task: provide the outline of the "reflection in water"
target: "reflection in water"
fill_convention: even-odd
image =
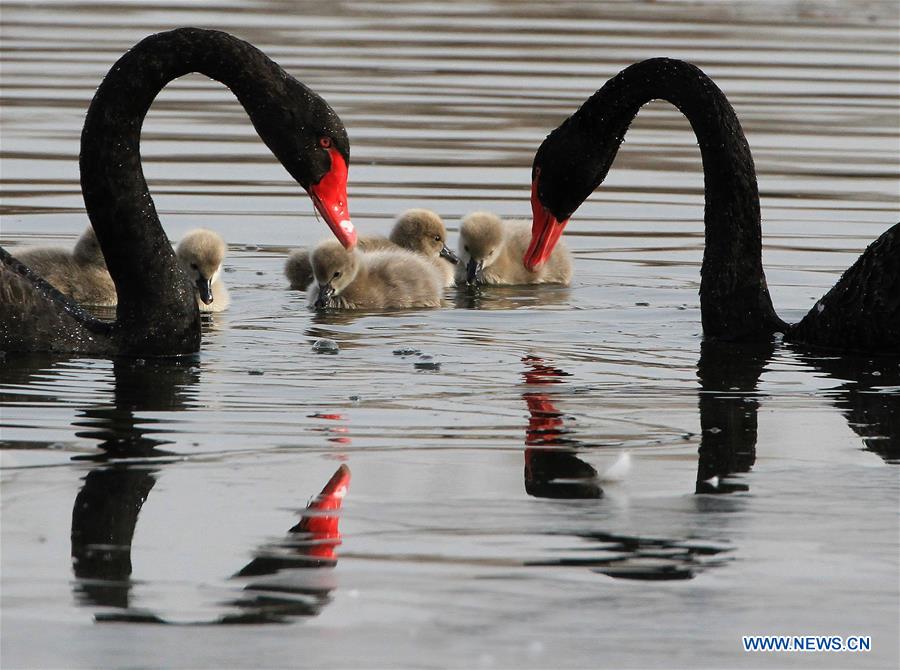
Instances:
[[[78,431],[77,436],[99,440],[100,454],[74,458],[101,461],[122,459],[113,465],[97,467],[88,473],[72,507],[71,553],[76,580],[74,587],[76,598],[83,605],[128,609],[131,589],[131,546],[139,513],[156,480],[158,469],[122,461],[126,459],[145,458],[172,455],[158,447],[168,441],[150,436],[161,432],[145,426],[153,423],[136,416],[135,411],[183,411],[193,396],[193,389],[199,380],[199,371],[193,358],[178,359],[116,359],[113,366],[114,378],[113,404],[87,408],[75,425],[89,430]]]
[[[577,547],[581,557],[532,562],[526,565],[584,567],[612,577],[641,580],[680,580],[693,578],[699,570],[723,562],[723,554],[730,551],[730,547],[691,540],[678,540],[632,536],[597,531],[575,535],[586,543]],[[585,445],[571,435],[571,430],[564,427],[562,415],[545,393],[526,392],[523,396],[529,408],[530,416],[525,443],[525,487],[528,494],[536,497],[566,499],[595,499],[604,496],[594,468],[576,456],[576,449]],[[534,356],[527,356],[522,359],[528,369],[523,373],[526,383],[534,385],[560,384],[569,374]]]
[[[137,519],[143,504],[156,482],[153,470],[124,465],[96,468],[88,473],[73,505],[71,536],[71,554],[75,580],[74,589],[77,602],[86,606],[128,608],[131,588],[131,547]]]
[[[329,442],[341,444],[352,444],[352,439],[349,435],[349,428],[341,423],[337,423],[336,425],[332,424],[312,428],[311,430],[325,433],[329,435],[327,439]],[[311,418],[323,419],[330,422],[342,422],[346,421],[346,415],[339,413],[329,413],[317,412],[308,416]]]
[[[707,341],[702,343],[697,372],[701,385],[699,400],[701,432],[696,488],[695,493],[724,493],[749,490],[746,484],[726,480],[731,474],[748,472],[754,463],[756,454],[758,400],[755,394],[759,378],[774,350],[773,342],[746,344]],[[523,396],[531,414],[526,434],[525,488],[532,496],[561,498],[598,497],[603,493],[596,484],[596,470],[574,456],[577,447],[584,447],[563,424],[562,415],[546,393],[527,392]],[[567,373],[546,364],[539,358],[529,356],[522,360],[530,367],[523,375],[529,384],[558,384]],[[557,448],[536,450],[535,445]]]
[[[571,295],[569,287],[557,285],[537,284],[524,286],[482,285],[463,285],[447,291],[452,291],[451,298],[453,307],[460,309],[504,310],[569,304]]]
[[[697,375],[700,381],[699,403],[701,431],[696,489],[696,493],[725,493],[750,490],[747,484],[725,480],[732,474],[748,472],[754,463],[756,456],[758,399],[755,394],[759,379],[774,350],[773,342],[739,343],[704,341],[701,345],[701,353],[697,368]]]
[[[747,484],[725,481],[731,474],[748,472],[754,463],[756,454],[758,398],[755,394],[759,378],[774,352],[774,343],[733,343],[704,341],[697,373],[700,380],[699,406],[702,431],[696,489],[696,493],[723,493],[748,490]],[[852,355],[818,356],[800,352],[802,362],[842,382],[834,391],[833,402],[843,413],[851,429],[861,437],[866,449],[876,453],[888,463],[900,463],[900,375],[900,359],[893,357],[872,357]]]
[[[525,458],[524,479],[526,492],[533,497],[568,499],[600,498],[604,494],[597,481],[597,472],[593,467],[576,456],[577,448],[583,446],[581,442],[570,436],[571,430],[563,426],[562,415],[546,393],[526,392],[523,396],[530,414],[525,440]],[[557,368],[547,365],[537,356],[527,356],[522,359],[528,368],[523,374],[526,382],[531,385],[546,385],[559,383],[568,374]]]
[[[288,536],[278,543],[269,544],[257,550],[255,558],[236,574],[237,578],[252,577],[257,578],[247,585],[241,598],[234,600],[228,604],[240,608],[240,613],[223,616],[220,623],[275,623],[288,621],[288,617],[317,615],[330,601],[330,594],[336,586],[332,571],[310,570],[310,568],[334,568],[337,563],[336,547],[341,543],[341,534],[339,530],[340,510],[350,482],[350,469],[345,465],[341,465],[320,493],[308,506],[299,523],[288,531]]]
[[[194,357],[157,360],[151,359],[117,359],[114,363],[114,383],[113,404],[84,409],[82,418],[72,424],[83,429],[75,434],[79,437],[98,440],[102,454],[77,458],[104,461],[114,458],[144,458],[173,455],[167,451],[157,448],[171,441],[162,438],[166,431],[160,428],[152,428],[159,423],[151,419],[140,419],[141,429],[136,428],[135,411],[154,412],[182,411],[188,407],[199,379],[199,368]]]
[[[755,394],[759,377],[775,351],[773,343],[741,344],[718,342],[703,342],[697,372],[701,383],[699,403],[702,432],[696,489],[698,493],[721,493],[747,489],[747,484],[723,481],[731,474],[749,471],[755,461],[758,401]],[[852,355],[818,356],[800,351],[800,358],[806,364],[842,382],[833,393],[833,404],[842,411],[851,429],[862,438],[865,448],[879,455],[888,463],[900,463],[900,375],[900,359],[893,357],[872,357]]]
[[[698,370],[703,388],[699,397],[702,430],[696,493],[721,493],[738,490],[747,490],[745,486],[720,481],[732,473],[748,471],[755,459],[757,401],[745,402],[739,392],[754,391],[760,374],[772,351],[772,345],[743,350],[737,357],[733,346],[704,343]],[[596,531],[576,535],[588,543],[577,547],[583,556],[527,563],[533,565],[586,567],[611,577],[642,580],[680,580],[693,578],[700,570],[722,563],[731,547],[703,541],[643,537]],[[601,498],[603,494],[594,468],[576,456],[576,449],[585,447],[563,424],[563,416],[546,393],[528,392],[523,394],[530,413],[525,442],[525,487],[528,494],[536,497],[575,499]],[[534,356],[525,356],[522,361],[526,366],[523,376],[529,385],[560,385],[569,374]]]
[[[309,317],[310,325],[304,332],[306,336],[315,340],[322,338],[334,340],[338,343],[341,349],[351,349],[364,346],[368,334],[353,332],[349,327],[357,321],[367,316],[380,315],[384,313],[330,309],[314,311]]]
[[[804,362],[842,382],[834,391],[833,401],[836,407],[841,410],[852,430],[862,438],[865,449],[877,454],[888,463],[900,464],[900,385],[900,357],[869,357],[852,355],[834,356],[815,356],[807,354],[800,357]]]
[[[725,555],[733,549],[729,546],[690,540],[676,540],[640,537],[602,532],[578,534],[587,544],[580,548],[586,555],[582,558],[565,558],[552,561],[543,561],[528,563],[534,565],[587,567],[598,573],[617,578],[652,581],[692,579],[701,570],[721,564],[731,559]]]
[[[14,408],[27,403],[35,403],[51,407],[60,402],[60,396],[74,395],[78,398],[78,392],[84,390],[84,382],[74,383],[67,373],[73,368],[75,359],[71,356],[36,353],[0,352],[0,406],[4,410],[0,418],[0,426],[8,425],[2,420],[15,418]],[[2,435],[2,446],[3,450],[14,449],[44,449],[54,443],[43,438],[39,433],[37,439],[21,440],[17,441],[9,439],[7,435]]]
[[[526,436],[524,480],[526,493],[535,497],[571,499],[600,498],[604,494],[597,481],[597,472],[592,466],[578,458],[574,447],[581,444],[575,439],[562,436],[569,430],[562,427],[562,416],[546,395],[538,393],[524,393],[523,397],[527,403],[530,415]],[[567,444],[569,448],[559,448]]]
[[[117,459],[116,463],[99,466],[88,473],[72,507],[71,552],[76,580],[73,587],[77,602],[83,606],[113,608],[118,611],[97,613],[96,620],[167,623],[155,613],[132,608],[131,551],[136,524],[143,505],[156,482],[158,468],[136,463],[132,460],[169,454],[157,447],[167,441],[151,436],[157,432],[136,414],[141,411],[184,411],[199,376],[199,369],[179,360],[137,362],[121,359],[114,362],[115,385],[113,405],[87,409],[76,425],[91,428],[77,435],[100,440],[101,455],[91,460]],[[297,525],[289,530],[288,539],[259,548],[254,559],[236,574],[234,578],[256,578],[244,588],[241,596],[223,604],[239,611],[227,613],[208,623],[269,623],[286,621],[288,617],[316,615],[327,602],[335,585],[319,571],[310,572],[307,568],[333,568],[337,563],[336,546],[340,543],[339,512],[351,478],[348,466],[341,465],[319,495],[310,502]]]
[[[309,318],[310,322],[315,325],[310,328],[307,334],[319,337],[324,336],[331,332],[328,327],[333,326],[345,326],[350,325],[362,318],[371,314],[371,312],[361,311],[330,309],[324,310],[316,310],[311,312]],[[323,327],[322,334],[318,333],[316,326]]]

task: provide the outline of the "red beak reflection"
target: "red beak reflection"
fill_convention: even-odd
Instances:
[[[585,499],[602,497],[603,493],[597,482],[597,472],[593,467],[576,456],[576,448],[583,446],[577,439],[565,436],[571,431],[564,426],[564,416],[557,408],[548,393],[527,392],[522,395],[530,414],[525,437],[525,456],[524,479],[526,492],[533,497],[564,499]],[[569,374],[544,362],[539,357],[527,356],[522,359],[527,368],[523,375],[529,385],[548,385],[562,383]]]
[[[525,445],[530,447],[548,444],[552,445],[557,444],[562,432],[563,421],[562,415],[546,394],[538,393],[524,393],[523,397],[526,401],[530,415],[526,432]],[[528,469],[529,453],[530,449],[526,449],[526,470]]]
[[[348,491],[351,476],[349,468],[345,465],[341,465],[318,495],[308,505],[300,522],[289,531],[293,533],[308,533],[310,538],[305,542],[307,546],[305,553],[311,557],[336,561],[336,548],[341,542],[341,535],[339,529],[340,514],[343,500]]]

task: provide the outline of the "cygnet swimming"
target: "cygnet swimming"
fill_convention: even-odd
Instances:
[[[71,252],[60,248],[40,248],[26,249],[18,253],[16,257],[58,290],[84,306],[117,306],[116,289],[108,270],[93,228],[89,226],[79,239]],[[220,276],[226,248],[223,239],[216,233],[207,229],[197,229],[187,233],[179,243],[176,250],[177,258],[194,286],[199,308],[205,312],[216,312],[224,310],[229,304],[228,292]]]
[[[362,252],[370,252],[378,250],[403,248],[417,253],[427,258],[440,272],[444,279],[444,286],[452,286],[455,282],[455,265],[459,263],[459,258],[447,245],[447,232],[441,217],[429,209],[415,208],[403,212],[397,219],[388,238],[377,236],[365,236],[359,238],[358,247]],[[288,258],[285,267],[285,274],[289,281],[291,289],[306,290],[314,279],[309,252],[302,249],[293,252]]]
[[[44,279],[63,294],[71,297],[78,303],[95,306],[115,306],[117,302],[116,288],[108,271],[97,239],[92,227],[88,226],[72,250],[52,247],[24,249],[16,253],[16,258]]]
[[[176,246],[176,256],[195,287],[200,312],[220,312],[228,307],[230,300],[227,289],[221,277],[226,248],[224,240],[214,231],[202,228],[189,231]]]
[[[315,281],[308,289],[309,306],[317,309],[330,308],[354,310],[426,307],[441,306],[443,289],[443,277],[437,268],[420,255],[403,249],[385,249],[363,253],[356,249],[348,250],[336,241],[329,240],[319,244],[310,254]]]
[[[461,262],[456,271],[457,284],[470,283],[513,285],[545,283],[569,284],[572,277],[572,263],[568,250],[558,244],[546,262],[534,271],[528,270],[523,263],[523,256],[531,241],[532,225],[524,221],[504,221],[494,214],[486,212],[474,212],[463,218],[460,230],[459,251]]]

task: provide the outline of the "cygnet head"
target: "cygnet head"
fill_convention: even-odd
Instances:
[[[331,297],[341,293],[355,278],[359,269],[359,258],[356,250],[347,250],[338,242],[334,240],[328,240],[319,244],[313,251],[311,255],[311,263],[318,287],[318,295],[314,304],[315,308],[326,308]]]
[[[484,212],[473,212],[463,218],[460,230],[460,240],[459,244],[461,261],[466,264],[466,278],[468,284],[481,283],[484,268],[488,267],[498,258],[503,242],[503,227],[501,219],[492,213]]]
[[[454,264],[459,263],[459,257],[446,246],[447,236],[445,225],[438,214],[428,209],[416,208],[405,211],[398,217],[390,236],[391,241],[398,246],[415,251],[432,258],[442,257]]]
[[[212,284],[217,280],[220,274],[226,250],[225,241],[216,233],[207,229],[196,229],[187,233],[177,245],[176,254],[183,268],[194,284],[200,298],[204,304],[208,305],[213,302]]]
[[[98,240],[92,226],[88,226],[83,234],[78,240],[73,250],[73,258],[77,261],[83,263],[98,264],[104,262],[104,257]]]

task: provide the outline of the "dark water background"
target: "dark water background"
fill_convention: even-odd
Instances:
[[[449,292],[447,310],[314,317],[280,274],[286,251],[327,236],[305,196],[262,145],[235,99],[220,85],[192,75],[167,87],[154,104],[143,130],[144,168],[166,230],[175,239],[198,224],[216,229],[230,242],[226,273],[233,307],[210,320],[199,359],[179,366],[38,357],[7,359],[0,369],[2,480],[2,661],[4,667],[897,667],[900,366],[897,361],[813,356],[784,346],[732,347],[702,344],[697,290],[702,249],[702,177],[698,150],[686,120],[664,103],[650,104],[638,117],[605,185],[579,210],[565,236],[577,259],[572,288],[490,289],[475,297]],[[444,216],[454,241],[460,216],[476,208],[526,218],[532,154],[544,136],[608,78],[632,61],[662,55],[690,60],[703,68],[730,97],[746,130],[759,171],[767,275],[776,307],[787,320],[797,320],[869,243],[898,219],[898,11],[894,2],[301,3],[291,2],[153,3],[2,2],[1,244],[72,244],[86,224],[76,168],[81,123],[93,91],[118,55],[148,33],[187,24],[226,29],[257,45],[328,100],[347,124],[352,144],[351,213],[360,231],[386,232],[398,211],[427,206]],[[354,473],[341,520],[337,563],[311,558],[310,540],[287,532],[342,462]],[[871,654],[747,655],[741,651],[741,634],[872,635]],[[421,371],[403,347],[431,354],[441,370]],[[315,354],[310,345],[322,336],[341,344],[338,356]],[[578,480],[594,469],[600,484]]]

